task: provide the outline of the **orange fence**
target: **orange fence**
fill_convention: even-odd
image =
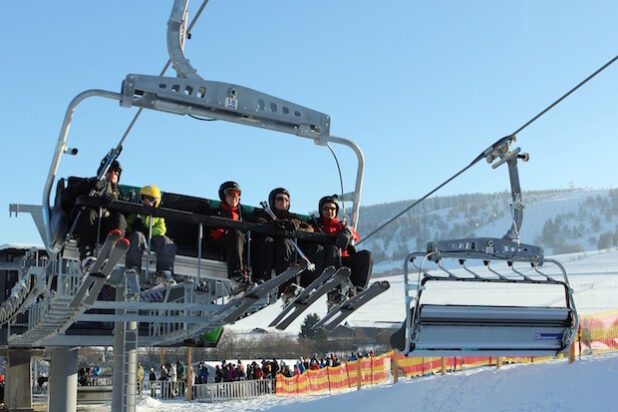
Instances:
[[[318,394],[336,391],[347,390],[358,387],[358,365],[360,361],[360,380],[361,386],[373,385],[389,381],[391,377],[391,368],[397,355],[397,365],[400,372],[407,377],[422,376],[441,372],[442,368],[446,371],[452,372],[465,369],[499,365],[499,363],[537,363],[555,359],[555,357],[528,357],[524,356],[506,357],[451,357],[446,358],[432,357],[408,357],[392,351],[381,355],[348,362],[336,367],[328,367],[318,370],[309,370],[300,375],[289,378],[279,374],[276,380],[276,395],[281,396],[308,394]],[[618,309],[602,313],[580,316],[580,327],[574,343],[575,354],[583,355],[604,353],[618,350]],[[559,355],[560,358],[569,355]]]
[[[358,383],[358,364],[360,361],[360,378],[361,386],[372,385],[386,382],[390,377],[390,360],[392,357],[392,351],[386,354],[343,363],[339,366],[333,367],[327,367],[317,370],[308,370],[303,374],[292,377],[286,377],[281,374],[277,374],[276,385],[276,392],[278,396],[303,394],[318,394],[328,392],[346,390],[357,387]]]
[[[580,327],[577,337],[576,352],[580,355],[604,353],[618,350],[618,311],[614,310],[597,314],[587,315],[582,315],[580,319]]]

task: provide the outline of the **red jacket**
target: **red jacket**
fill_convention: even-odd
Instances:
[[[320,231],[326,234],[335,236],[339,234],[346,226],[346,225],[337,218],[329,219],[321,217],[318,222],[319,226],[316,231]],[[360,239],[359,235],[351,226],[353,237],[354,242],[358,242]],[[341,255],[345,257],[349,255],[348,250],[343,250]]]
[[[239,206],[234,207],[230,207],[226,202],[222,202],[219,209],[222,209],[222,213],[219,214],[222,216],[228,218],[232,220],[237,221],[240,219]],[[224,234],[226,229],[222,228],[214,229],[210,230],[210,235],[214,240],[218,240],[222,238]]]

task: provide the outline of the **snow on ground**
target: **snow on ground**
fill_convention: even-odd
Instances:
[[[159,401],[148,397],[139,400],[137,411],[164,411],[168,412],[193,411],[284,411],[305,412],[343,410],[352,410],[356,412],[385,410],[478,411],[490,410],[495,411],[580,411],[592,408],[596,410],[614,410],[616,402],[615,395],[615,383],[618,376],[618,353],[585,358],[570,365],[565,360],[532,364],[508,365],[499,370],[495,368],[481,368],[442,376],[438,375],[411,379],[403,378],[396,384],[385,384],[337,394],[296,397],[277,397],[272,395],[250,400],[226,402],[216,404],[191,402],[181,400]],[[99,408],[90,411],[107,409]]]

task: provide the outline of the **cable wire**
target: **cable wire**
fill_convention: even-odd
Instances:
[[[123,135],[117,147],[119,148],[123,143],[126,138],[130,132],[143,111],[143,107],[140,107],[132,120]],[[196,14],[190,23],[186,31],[186,36],[189,37],[192,29],[196,23],[203,11],[209,0],[204,0],[202,4],[196,13]],[[171,57],[164,66],[159,76],[163,76],[171,64]]]
[[[497,147],[501,145],[505,142],[513,139],[517,133],[522,131],[535,121],[545,114],[586,83],[603,71],[618,59],[618,54],[586,78],[536,115],[517,129],[511,134],[501,138],[485,150],[468,165],[422,197],[393,217],[381,225],[366,236],[357,243],[358,245],[369,238],[392,222],[427,198],[470,168],[479,161],[484,158],[489,154]]]
[[[343,200],[344,188],[343,183],[342,174],[339,162],[337,157],[335,153],[330,144],[331,143],[327,143],[326,145],[330,150],[335,160],[337,167],[339,176],[341,192],[342,201],[341,202],[342,211],[342,215],[345,219],[345,203]],[[322,211],[318,211],[319,215]]]

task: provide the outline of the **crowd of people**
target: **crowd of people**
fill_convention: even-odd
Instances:
[[[204,214],[217,216],[234,221],[248,221],[275,226],[288,234],[300,231],[322,233],[333,237],[333,241],[321,243],[297,240],[292,236],[271,236],[256,233],[250,245],[244,231],[225,227],[209,229],[205,242],[207,247],[220,252],[227,264],[228,277],[233,283],[233,294],[249,289],[254,283],[263,281],[283,272],[305,255],[316,267],[304,270],[299,276],[280,286],[279,292],[285,303],[289,302],[296,294],[319,276],[324,268],[330,266],[340,267],[345,266],[351,269],[350,278],[328,294],[329,304],[335,304],[361,291],[367,287],[372,272],[372,257],[369,251],[355,249],[354,244],[360,239],[355,229],[339,218],[339,201],[337,195],[323,196],[318,203],[319,216],[309,221],[290,211],[291,195],[287,189],[281,187],[273,189],[268,196],[268,203],[261,209],[257,208],[251,212],[240,203],[242,190],[237,182],[227,181],[220,185],[218,192],[220,203],[217,208],[205,210]],[[92,178],[80,180],[78,185],[74,180],[65,200],[69,202],[80,196],[95,197],[104,205],[100,208],[81,205],[73,208],[73,219],[77,220],[76,231],[80,257],[84,261],[92,257],[96,241],[102,241],[109,231],[117,229],[130,240],[130,248],[126,255],[126,269],[141,272],[142,253],[151,244],[157,256],[156,280],[166,283],[173,283],[176,248],[172,239],[166,236],[167,228],[165,218],[139,214],[126,216],[105,206],[115,200],[130,200],[120,198],[119,183],[123,169],[117,159],[110,163],[104,159],[99,168],[98,175],[104,175],[103,179]],[[157,208],[162,204],[162,194],[158,187],[149,184],[139,191],[139,201],[144,207]],[[251,254],[251,267],[248,267],[247,256]],[[102,239],[95,239],[98,231]]]
[[[299,357],[294,363],[288,363],[284,360],[268,359],[264,358],[260,361],[252,361],[245,364],[239,359],[235,362],[224,360],[215,366],[214,376],[210,375],[208,366],[206,362],[198,362],[196,370],[191,366],[192,385],[208,383],[220,383],[266,379],[275,379],[278,374],[288,377],[299,375],[308,370],[318,370],[323,368],[340,366],[342,362],[336,354],[331,353],[320,357],[317,353],[310,357]],[[186,381],[185,368],[181,362],[177,361],[176,363],[167,363],[160,366],[158,375],[156,369],[151,367],[148,378],[150,382],[161,381],[171,381],[172,396],[177,393],[175,383],[179,381]],[[352,352],[349,357],[343,360],[351,361],[373,356],[373,352],[369,352],[363,355],[359,352],[355,353]],[[143,379],[143,368],[140,375],[141,363],[138,368],[138,383]]]
[[[91,366],[93,367],[78,368],[78,384],[82,386],[91,386],[96,385],[96,378],[101,377],[101,366]],[[41,386],[43,385],[38,385]]]

